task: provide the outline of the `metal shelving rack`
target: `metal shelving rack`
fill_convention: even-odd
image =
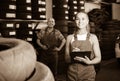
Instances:
[[[33,37],[33,31],[36,24],[41,22],[45,22],[46,20],[46,3],[45,5],[46,1],[44,0],[1,0],[0,7],[0,32],[3,37],[17,38],[25,40],[29,42],[31,42]],[[35,16],[36,15],[38,16]]]

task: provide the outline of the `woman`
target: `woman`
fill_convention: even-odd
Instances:
[[[115,44],[115,55],[117,59],[118,64],[120,64],[120,33],[117,37]]]
[[[94,64],[96,64],[100,62],[101,60],[101,54],[98,40],[96,35],[95,34],[91,34],[88,29],[89,29],[89,20],[88,15],[84,12],[80,12],[76,15],[76,19],[75,21],[76,25],[76,29],[75,32],[67,37],[66,46],[65,54],[65,58],[67,63],[71,63],[70,64],[68,68],[67,76],[68,81],[95,81],[95,77],[96,73],[94,68]],[[82,54],[83,56],[78,56]],[[85,57],[83,54],[86,54]],[[73,57],[74,55],[77,56]],[[75,54],[73,55],[71,54]],[[76,54],[77,54],[79,55],[77,55]]]

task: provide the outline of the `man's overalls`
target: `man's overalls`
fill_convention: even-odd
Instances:
[[[68,76],[68,81],[95,81],[95,77],[96,73],[93,65],[87,65],[80,63],[71,63],[68,68],[68,74],[67,78]],[[71,44],[71,49],[74,47],[76,47],[80,49],[82,51],[91,51],[91,60],[93,57],[92,46],[89,40],[90,36],[90,34],[87,34],[87,36],[86,40],[77,40],[77,37]]]
[[[58,64],[58,52],[57,51],[53,51],[54,47],[57,47],[57,43],[58,45],[57,41],[58,41],[55,35],[55,28],[52,32],[48,33],[46,32],[42,38],[41,41],[42,44],[47,46],[48,48],[48,50],[44,50],[40,51],[42,52],[40,57],[40,61],[49,66],[49,68],[50,68],[54,75],[55,77],[57,74],[57,70],[58,66],[57,68]]]

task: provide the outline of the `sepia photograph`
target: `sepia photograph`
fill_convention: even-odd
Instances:
[[[120,81],[120,76],[119,78],[120,72],[120,0],[0,0],[0,81]]]

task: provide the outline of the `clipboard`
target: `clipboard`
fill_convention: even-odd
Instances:
[[[79,52],[71,52],[70,54],[71,58],[71,62],[79,62],[75,60],[73,59],[77,56],[85,58],[83,57],[87,56],[90,60],[91,52],[92,51],[83,51]]]

